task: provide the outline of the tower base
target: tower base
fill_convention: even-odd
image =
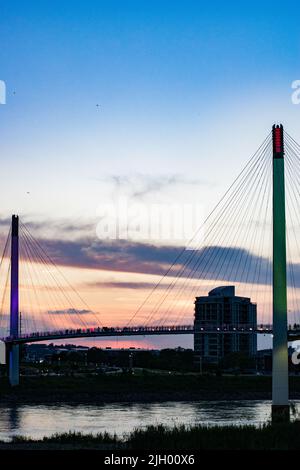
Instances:
[[[272,405],[272,424],[281,423],[286,423],[290,421],[290,406],[288,405]]]
[[[19,345],[11,345],[11,346],[9,350],[9,365],[8,363],[9,369],[9,382],[11,386],[18,386],[19,384]]]

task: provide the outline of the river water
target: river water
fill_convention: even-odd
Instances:
[[[94,434],[105,431],[122,436],[137,427],[141,428],[149,425],[162,424],[170,426],[181,424],[189,425],[198,424],[209,425],[252,424],[257,426],[270,420],[271,401],[255,401],[243,400],[241,401],[209,401],[187,402],[173,402],[138,404],[127,403],[96,405],[29,405],[0,407],[0,440],[10,440],[13,436],[20,435],[36,438],[71,431]],[[300,402],[294,404],[299,408]]]

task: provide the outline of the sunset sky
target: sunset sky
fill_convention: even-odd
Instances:
[[[7,103],[0,106],[0,149],[1,161],[0,184],[0,224],[3,241],[12,214],[17,213],[33,235],[37,238],[71,284],[104,324],[126,324],[173,261],[193,231],[200,225],[245,164],[267,136],[273,123],[279,120],[296,140],[300,141],[300,106],[292,103],[292,82],[300,78],[299,2],[256,1],[241,5],[236,2],[158,1],[67,1],[63,0],[23,1],[1,2],[0,37],[0,79],[6,82]],[[145,216],[153,205],[182,208],[184,204],[195,209],[187,235],[174,237],[173,217],[165,220],[166,235],[142,237],[138,211],[144,213],[144,223],[157,224],[157,216]],[[191,345],[193,339],[176,337],[102,341],[97,344],[114,346],[128,344],[143,347]],[[194,296],[190,298],[190,314],[182,317],[182,322],[192,322]],[[203,291],[215,287],[219,280],[209,279],[203,283]],[[125,231],[133,219],[136,233]],[[115,240],[113,229],[116,220],[120,231]],[[46,302],[40,277],[40,300]],[[164,282],[157,291],[157,300],[164,290]],[[31,298],[24,301],[24,310],[29,309]],[[175,321],[177,313],[172,310],[169,319]],[[129,215],[124,214],[124,203],[129,209]],[[79,301],[75,307],[85,310]],[[22,279],[28,283],[28,272]],[[39,310],[35,302],[31,310]]]

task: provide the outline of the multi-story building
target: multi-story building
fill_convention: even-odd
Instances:
[[[257,326],[257,315],[256,304],[252,303],[250,298],[235,296],[235,286],[222,286],[214,289],[209,292],[207,296],[196,297],[195,304],[195,312],[194,325],[195,329],[194,338],[195,359],[198,363],[201,357],[204,362],[218,363],[225,355],[234,352],[241,352],[249,356],[255,355],[257,350],[257,337],[254,331]],[[236,327],[236,333],[226,332],[226,328],[231,331]],[[243,327],[247,333],[237,331]]]

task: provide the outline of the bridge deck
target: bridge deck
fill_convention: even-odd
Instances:
[[[168,326],[138,327],[116,327],[112,328],[106,327],[91,328],[89,329],[63,330],[44,332],[35,332],[17,337],[7,337],[1,339],[5,342],[17,344],[38,342],[52,340],[73,338],[100,337],[116,337],[139,336],[172,335],[194,334],[195,330],[193,325],[184,325],[180,326]],[[197,331],[201,333],[228,334],[272,334],[272,325],[262,325],[256,328],[246,325],[238,325],[235,327],[201,328]],[[289,329],[287,332],[289,341],[300,339],[300,329]]]

